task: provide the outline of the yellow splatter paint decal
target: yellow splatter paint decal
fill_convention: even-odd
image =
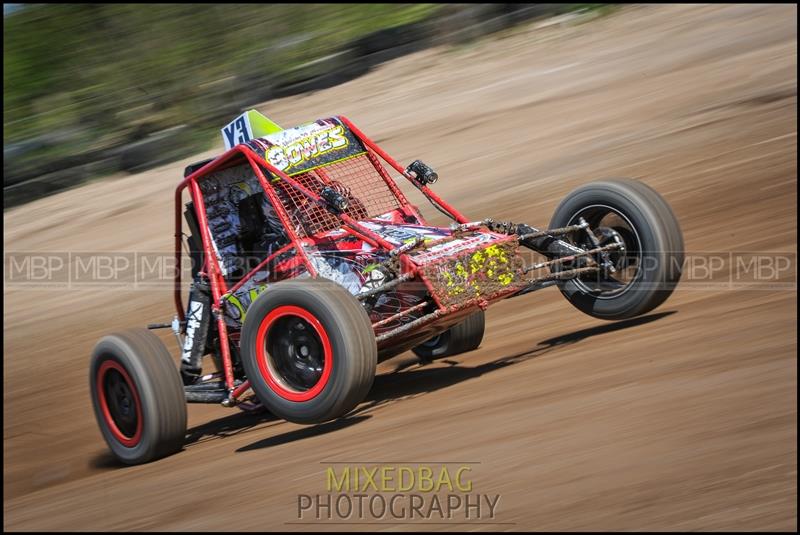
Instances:
[[[508,287],[518,280],[520,261],[516,254],[515,245],[506,242],[493,244],[486,248],[470,252],[428,267],[426,271],[439,298],[446,304],[477,298],[494,293]]]

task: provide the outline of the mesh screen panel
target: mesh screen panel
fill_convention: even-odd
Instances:
[[[365,154],[291,177],[298,183],[317,194],[326,186],[332,186],[349,198],[350,204],[345,213],[357,220],[381,215],[400,207],[398,199],[383,179],[374,165],[380,165],[376,159]],[[335,229],[340,227],[340,221],[323,207],[306,198],[302,193],[283,181],[279,180],[272,183],[293,223],[296,231],[303,237]]]

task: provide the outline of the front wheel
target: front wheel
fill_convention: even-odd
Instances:
[[[373,383],[377,362],[377,344],[369,317],[357,299],[339,285],[325,279],[297,279],[275,283],[259,296],[249,308],[243,325],[241,348],[244,369],[255,394],[266,408],[276,416],[296,423],[318,423],[334,419],[347,413],[363,400]]]
[[[95,415],[102,434],[115,457],[125,464],[141,464],[175,453],[183,447],[187,423],[186,401],[182,381],[168,350],[157,336],[145,329],[132,329],[103,337],[95,346],[90,365],[90,390]]]
[[[558,206],[550,223],[550,229],[578,224],[581,219],[586,220],[601,246],[616,243],[622,246],[609,253],[609,260],[615,268],[615,272],[595,273],[559,282],[559,286],[563,294],[576,308],[594,317],[609,320],[625,319],[644,314],[662,304],[670,295],[679,281],[684,257],[683,237],[677,219],[666,201],[654,190],[644,183],[628,179],[615,179],[591,183],[572,191]],[[568,239],[586,250],[594,247],[585,231],[577,231]]]

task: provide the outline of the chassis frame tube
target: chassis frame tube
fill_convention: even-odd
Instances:
[[[260,271],[273,260],[273,259],[286,252],[296,248],[294,243],[289,243],[275,251],[246,274],[242,278],[239,282],[238,282],[225,293],[223,297],[232,294],[247,282],[251,278]]]
[[[372,324],[373,329],[380,327],[389,323],[395,320],[408,315],[421,309],[430,304],[428,301],[424,301],[418,304],[401,311],[389,317],[379,321]]]
[[[294,246],[307,269],[312,276],[316,276],[317,272],[307,255],[301,246],[302,242],[292,226],[291,221],[283,206],[273,188],[266,179],[263,172],[260,167],[261,163],[256,155],[244,146],[239,145],[261,184],[262,188],[280,219],[282,224],[290,239],[290,243]],[[305,195],[311,193],[295,183]],[[247,280],[255,274],[251,272],[245,276],[242,280]]]
[[[234,387],[234,380],[227,328],[221,308],[221,296],[226,290],[225,285],[217,259],[213,252],[210,234],[207,224],[204,199],[197,180],[192,180],[190,184],[195,207],[206,254],[209,271],[208,275],[212,291],[213,302],[212,311],[216,317],[220,341],[220,346],[226,385],[230,392]]]
[[[440,198],[426,185],[422,185],[408,175],[403,167],[360,130],[345,116],[339,116],[339,118],[366,146],[377,154],[399,173],[407,179],[425,195],[430,200],[441,208],[455,220],[460,223],[467,223],[468,219],[452,206]]]

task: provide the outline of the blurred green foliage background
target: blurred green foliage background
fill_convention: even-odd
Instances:
[[[330,54],[347,41],[377,29],[395,26],[423,18],[438,7],[432,4],[141,4],[43,4],[25,6],[4,17],[4,145],[53,131],[70,131],[67,151],[76,150],[75,144],[105,144],[146,123],[148,130],[202,121],[203,107],[212,83],[222,84],[257,73],[268,80],[290,70],[294,65]]]
[[[433,44],[459,45],[536,17],[578,10],[586,11],[609,8],[604,4],[106,4],[4,4],[4,209],[118,171],[135,172],[183,158],[206,149],[218,138],[219,129],[243,110],[275,98],[322,89],[362,75],[378,64]]]

